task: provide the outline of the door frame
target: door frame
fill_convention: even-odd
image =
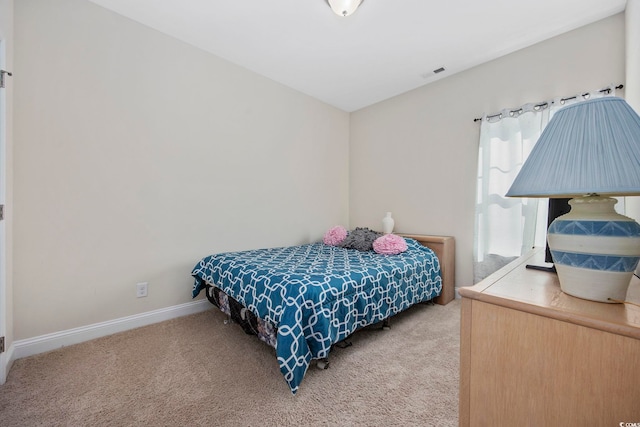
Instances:
[[[4,351],[0,353],[0,385],[5,383],[8,372],[8,367],[10,362],[10,358],[8,348],[9,346],[7,330],[8,313],[7,298],[7,270],[6,219],[0,220],[0,336],[4,341]],[[5,79],[5,88],[0,88],[0,204],[5,205],[5,217],[6,217],[7,169],[6,159],[7,155],[7,108],[6,77]],[[6,40],[0,38],[0,69],[6,69],[7,64],[6,57]]]

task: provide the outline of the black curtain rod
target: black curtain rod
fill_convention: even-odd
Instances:
[[[548,106],[548,102],[542,102],[534,105],[534,109],[538,110],[542,108],[543,109]],[[559,102],[565,102],[565,101],[577,98],[577,96],[562,98]],[[493,115],[485,116],[489,119],[501,116],[502,113],[497,113]],[[611,88],[606,88],[598,91],[602,93],[607,93],[607,94],[611,92]],[[510,110],[510,112],[515,113],[519,113],[522,111],[522,107],[514,110]],[[625,85],[621,84],[615,87],[615,89],[622,89]],[[474,118],[472,121],[477,122],[482,120],[482,118]],[[587,93],[582,94],[583,97],[589,94]]]

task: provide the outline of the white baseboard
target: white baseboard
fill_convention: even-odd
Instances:
[[[108,321],[22,340],[15,341],[10,347],[7,369],[11,366],[14,360],[42,353],[124,331],[208,310],[213,307],[206,298],[199,300],[161,309]]]

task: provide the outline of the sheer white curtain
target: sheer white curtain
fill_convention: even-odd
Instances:
[[[516,109],[506,109],[495,115],[482,117],[479,146],[474,241],[474,282],[479,281],[514,258],[523,254],[535,246],[546,246],[546,234],[548,200],[535,198],[508,198],[504,197],[544,128],[557,110],[565,106],[588,99],[609,95],[615,95],[615,87],[611,86],[605,90],[589,92],[572,97],[535,104],[528,104]]]

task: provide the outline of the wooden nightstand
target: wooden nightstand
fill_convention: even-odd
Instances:
[[[556,274],[524,268],[526,264],[544,264],[544,250],[538,249],[518,259],[474,286],[460,289],[461,300],[460,426],[553,426],[617,426],[621,423],[640,423],[640,307],[629,304],[608,304],[579,299],[561,292]],[[634,277],[626,299],[640,304],[640,280]]]

